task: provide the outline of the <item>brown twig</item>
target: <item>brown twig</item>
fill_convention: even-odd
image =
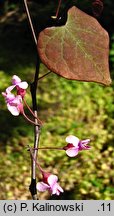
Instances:
[[[43,78],[52,72],[50,71],[38,78],[38,80],[39,80]]]
[[[37,39],[34,28],[32,22],[31,18],[28,7],[27,2],[27,0],[24,0],[24,3],[26,12],[30,26],[34,40],[36,45],[37,45]]]
[[[31,85],[31,94],[32,98],[33,110],[35,117],[35,121],[36,125],[34,127],[34,148],[38,148],[39,138],[40,134],[40,130],[41,126],[39,124],[38,126],[38,121],[37,117],[38,119],[37,107],[36,92],[38,83],[39,71],[39,64],[40,66],[39,57],[37,53],[37,58],[36,69],[33,83]],[[32,164],[31,165],[31,183],[29,188],[32,196],[33,200],[37,200],[39,198],[37,198],[36,181],[36,164],[35,162],[37,158],[38,150],[34,150],[33,157],[31,157]],[[31,29],[36,46],[37,44],[37,40],[33,26],[31,18],[28,7],[27,2],[27,0],[24,0],[24,3],[26,12]],[[33,158],[34,156],[34,160]]]
[[[58,18],[59,11],[61,4],[62,0],[59,0],[58,5],[56,12],[56,16],[54,17]]]

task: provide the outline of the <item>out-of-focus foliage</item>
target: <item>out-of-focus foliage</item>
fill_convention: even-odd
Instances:
[[[72,191],[67,195],[67,192],[63,198],[74,199],[114,199],[114,191],[113,187],[114,181],[114,163],[113,159],[114,155],[114,136],[113,132],[114,128],[114,111],[113,86],[106,88],[97,84],[89,83],[79,83],[62,79],[53,74],[41,81],[39,89],[40,94],[38,98],[39,104],[39,115],[41,119],[45,121],[41,134],[40,146],[51,146],[60,147],[65,145],[65,137],[70,134],[73,134],[82,139],[89,138],[91,139],[91,144],[92,148],[90,151],[80,152],[76,158],[72,159],[67,157],[63,151],[40,151],[39,160],[44,168],[58,174],[62,185],[66,191]],[[30,197],[28,192],[29,180],[30,182],[29,171],[30,165],[29,152],[27,152],[27,145],[28,143],[32,145],[33,140],[32,136],[33,132],[32,126],[28,125],[20,116],[18,120],[9,114],[4,105],[1,106],[1,150],[0,154],[1,162],[1,168],[0,173],[1,177],[1,181],[0,185],[1,189],[1,199],[13,199],[11,198],[21,199]],[[1,75],[1,79],[8,83],[9,77],[2,72]],[[41,71],[45,72],[43,65]],[[2,83],[2,90],[4,88],[3,81]],[[20,73],[25,72],[20,69]],[[29,101],[29,97],[27,94],[28,99]]]
[[[39,194],[40,199],[105,199],[114,199],[114,83],[109,87],[105,87],[97,84],[71,81],[61,78],[52,73],[40,81],[38,91],[38,103],[39,117],[45,122],[41,132],[40,146],[60,147],[65,145],[65,137],[70,134],[77,136],[81,139],[91,138],[92,150],[80,152],[76,158],[70,158],[66,156],[65,152],[61,151],[40,151],[39,160],[42,166],[47,170],[59,175],[60,184],[64,188],[65,193],[59,197],[50,197],[48,193],[43,193]],[[0,93],[0,192],[0,199],[32,199],[28,190],[30,182],[30,156],[27,147],[28,144],[33,145],[33,126],[29,125],[22,117],[13,117],[7,110],[4,101]],[[0,92],[4,91],[6,87],[10,84],[12,75],[16,74],[30,83],[32,81],[35,68],[35,52],[34,45],[32,44],[30,32],[24,17],[20,21],[12,22],[12,18],[8,24],[8,20],[1,23],[0,34]],[[113,36],[110,51],[111,69],[111,75],[113,78],[114,68],[114,47]],[[40,75],[43,75],[48,70],[41,64],[40,71]],[[31,106],[31,101],[29,89],[28,88],[26,99]],[[38,172],[37,177],[40,178],[39,170]]]

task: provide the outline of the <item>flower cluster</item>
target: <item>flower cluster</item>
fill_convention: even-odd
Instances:
[[[15,74],[12,78],[12,85],[7,88],[5,92],[2,92],[3,97],[4,96],[7,106],[8,110],[10,111],[12,115],[17,116],[19,116],[21,114],[25,117],[27,121],[31,122],[31,123],[36,125],[36,123],[29,118],[25,113],[24,110],[24,108],[23,101],[24,103],[27,107],[33,116],[34,118],[38,118],[37,119],[38,124],[42,124],[41,120],[37,117],[35,115],[33,111],[31,109],[26,102],[24,98],[26,93],[26,90],[28,86],[28,83],[25,81],[21,81],[21,79],[16,75]],[[16,94],[13,94],[12,92],[15,88],[16,90]]]
[[[14,85],[9,86],[4,93],[3,91],[2,94],[4,97],[5,98],[8,110],[10,111],[12,115],[17,116],[20,114],[23,114],[24,110],[23,109],[23,104],[22,102],[24,97],[26,93],[26,90],[28,86],[28,83],[24,81],[23,83],[20,78],[18,76],[14,75],[12,78],[12,84]],[[17,94],[18,95],[15,95],[11,93],[14,88],[16,88]]]
[[[91,148],[88,144],[90,141],[90,139],[83,140],[79,140],[79,138],[75,136],[71,135],[66,137],[66,142],[69,143],[65,146],[61,148],[59,148],[58,149],[59,150],[65,150],[67,155],[70,157],[76,157],[79,152],[83,150],[89,150]],[[41,169],[41,166],[40,169],[41,173],[42,171],[43,178],[42,182],[37,183],[36,188],[37,186],[37,190],[40,190],[38,191],[43,192],[47,190],[51,192],[52,196],[53,194],[60,195],[61,192],[63,192],[63,190],[57,182],[58,181],[58,177],[55,175],[48,173],[47,173]],[[46,148],[38,148],[41,149],[45,149],[46,151]],[[48,146],[48,149],[53,149],[50,147],[50,148]],[[57,148],[52,148],[56,150]],[[39,163],[38,166],[39,168]]]
[[[28,86],[28,83],[25,81],[21,81],[21,80],[18,76],[14,75],[12,78],[12,85],[7,88],[5,92],[2,92],[3,97],[4,96],[7,106],[8,110],[10,111],[12,115],[17,116],[20,114],[24,114],[22,115],[30,122],[34,124],[36,123],[34,122],[28,118],[25,114],[23,106],[23,100],[25,104],[34,117],[35,119],[36,117],[31,109],[27,104],[24,98],[26,93],[26,90]],[[41,182],[37,183],[36,187],[38,191],[42,192],[48,190],[52,195],[54,194],[59,195],[64,192],[62,188],[58,183],[58,178],[57,176],[50,173],[45,172],[41,167],[34,157],[33,152],[32,154],[32,149],[30,148],[31,155],[41,173],[43,177]],[[88,150],[91,148],[88,144],[90,141],[90,139],[81,140],[77,137],[73,135],[70,135],[66,137],[67,146],[66,144],[64,147],[58,148],[46,147],[48,148],[39,148],[35,150],[42,149],[46,150],[48,149],[52,150],[50,149],[64,150],[69,157],[76,157],[80,151],[84,150]],[[15,89],[16,89],[16,95],[11,92]],[[37,117],[37,119],[41,124],[41,122]]]

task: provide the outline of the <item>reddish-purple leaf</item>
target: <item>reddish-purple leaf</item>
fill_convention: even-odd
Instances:
[[[38,40],[38,50],[41,60],[52,72],[56,73],[61,76],[70,79],[84,81],[91,81],[101,83],[107,85],[111,84],[111,80],[109,70],[109,62],[108,58],[109,54],[109,38],[108,34],[102,27],[95,18],[88,15],[77,8],[73,6],[68,12],[68,16],[67,21],[65,25],[60,27],[52,27],[44,29],[40,34]]]

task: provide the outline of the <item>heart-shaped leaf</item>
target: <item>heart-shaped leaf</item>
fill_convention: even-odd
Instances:
[[[74,6],[68,12],[68,16],[66,24],[64,26],[56,27],[52,27],[44,29],[39,35],[38,42],[38,50],[41,60],[52,72],[56,73],[65,78],[70,79],[84,81],[91,81],[101,83],[107,85],[111,84],[111,80],[109,70],[109,59],[108,61],[109,53],[109,38],[108,34],[102,27],[95,18],[91,17]]]

